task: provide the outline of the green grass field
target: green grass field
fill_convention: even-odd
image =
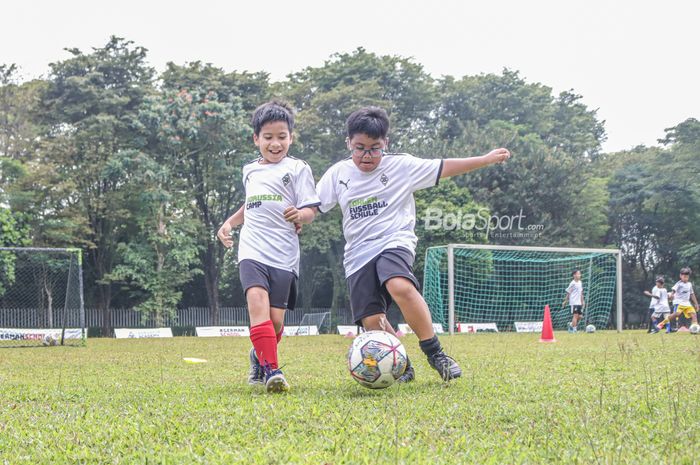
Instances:
[[[243,338],[186,338],[139,340],[93,339],[86,348],[53,347],[0,350],[0,464],[115,463],[306,464],[579,463],[700,463],[700,338],[686,334],[660,334],[599,332],[594,335],[557,333],[557,344],[540,344],[536,334],[492,334],[443,337],[443,345],[461,362],[465,377],[444,386],[420,353],[414,335],[402,338],[416,366],[417,380],[409,385],[395,385],[384,391],[370,391],[353,382],[346,370],[345,355],[351,340],[338,336],[285,338],[279,347],[292,392],[274,396],[246,385],[248,340]],[[181,360],[188,356],[208,359],[207,364],[191,365]]]

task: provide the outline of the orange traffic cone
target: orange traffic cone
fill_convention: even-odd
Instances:
[[[539,342],[545,342],[547,343],[552,342],[556,342],[556,339],[554,337],[551,317],[549,305],[546,305],[544,309],[544,317],[543,321],[541,337]]]

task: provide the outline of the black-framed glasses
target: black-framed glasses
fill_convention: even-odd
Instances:
[[[360,148],[352,148],[352,154],[361,158],[368,154],[373,158],[379,158],[385,153],[383,149],[379,148],[372,148],[368,149]]]

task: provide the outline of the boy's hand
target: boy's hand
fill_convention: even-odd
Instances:
[[[303,217],[302,212],[295,207],[291,206],[286,208],[283,213],[286,221],[294,223],[302,223]]]
[[[295,229],[296,234],[299,235],[302,231],[302,224],[300,223],[294,223]]]
[[[231,248],[233,245],[233,239],[231,236],[231,232],[232,228],[228,224],[226,221],[220,228],[217,233],[218,238],[226,248]]]
[[[511,157],[511,153],[507,149],[503,148],[499,148],[494,150],[493,150],[486,155],[488,159],[490,164],[498,164],[503,163]]]

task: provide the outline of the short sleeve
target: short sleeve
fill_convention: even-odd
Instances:
[[[315,188],[313,176],[310,166],[305,163],[300,163],[301,167],[298,172],[295,184],[296,206],[299,209],[309,207],[315,207],[320,205],[320,200]]]
[[[404,159],[405,166],[404,169],[406,174],[405,178],[411,182],[413,191],[423,189],[437,185],[442,171],[443,163],[443,159],[423,159],[410,155],[406,155]]]
[[[672,287],[672,291],[675,292],[678,290],[678,283],[677,283]]]
[[[575,286],[575,282],[573,281],[572,281],[567,288],[566,291],[567,293],[571,293]]]
[[[335,190],[335,185],[333,181],[334,177],[334,170],[332,166],[331,168],[327,170],[321,178],[316,187],[320,202],[319,210],[323,213],[330,211],[338,203],[337,194]]]

